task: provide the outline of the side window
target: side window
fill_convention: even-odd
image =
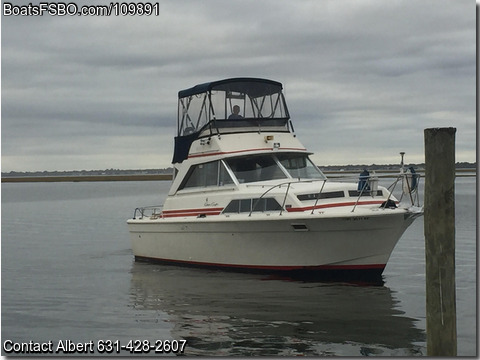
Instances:
[[[223,186],[229,184],[233,184],[233,181],[224,166],[222,162],[217,161],[207,163],[195,165],[191,167],[187,175],[181,185],[180,184],[179,190],[186,188],[202,187]]]
[[[260,212],[277,211],[281,209],[280,204],[273,198],[254,198],[252,199],[236,199],[231,201],[224,210],[223,213],[243,213],[252,211],[255,212]]]

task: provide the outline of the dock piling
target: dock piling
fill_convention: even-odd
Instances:
[[[424,209],[426,276],[426,314],[427,356],[456,356],[457,352],[455,266],[455,208],[454,204],[455,196],[454,186],[455,176],[455,138],[456,128],[432,128],[424,130],[425,144],[425,190]]]

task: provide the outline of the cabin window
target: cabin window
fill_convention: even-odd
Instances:
[[[363,192],[356,190],[349,190],[348,192],[350,197],[357,197],[361,195],[362,196],[371,196],[372,194],[378,196],[383,196],[383,194],[382,190],[377,190],[376,192],[368,190],[363,191]]]
[[[334,192],[315,193],[307,194],[303,194],[297,195],[297,198],[301,201],[305,201],[321,199],[341,198],[345,197],[344,192],[342,191],[332,191]]]
[[[186,188],[203,187],[222,186],[234,183],[232,179],[226,169],[224,165],[221,161],[215,161],[213,162],[205,163],[192,166],[184,180],[180,186],[179,190]]]
[[[263,155],[261,156],[249,156],[226,159],[227,163],[240,183],[246,183],[279,179],[286,179],[287,177],[273,157],[268,155]]]
[[[278,154],[277,156],[280,162],[285,168],[288,172],[292,178],[305,179],[325,179],[325,175],[316,167],[306,155],[302,154]]]
[[[242,199],[232,200],[227,206],[222,213],[250,213],[253,207],[253,212],[279,211],[281,208],[280,204],[273,198],[255,198],[251,199]]]

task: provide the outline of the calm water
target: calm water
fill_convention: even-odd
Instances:
[[[97,354],[97,341],[109,339],[126,346],[129,340],[186,339],[185,355],[300,355],[379,356],[426,355],[424,250],[423,219],[417,220],[407,231],[397,246],[384,273],[384,286],[364,286],[342,283],[313,283],[272,279],[267,276],[229,273],[137,263],[133,259],[125,220],[133,215],[136,206],[162,204],[170,182],[115,182],[81,183],[2,184],[2,344],[7,339],[17,342],[52,342],[54,350],[60,341],[70,340],[76,343],[93,341]],[[475,178],[458,178],[456,182],[457,312],[458,355],[476,355],[476,198]]]

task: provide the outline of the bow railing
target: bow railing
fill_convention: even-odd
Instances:
[[[137,212],[139,215],[139,219],[143,219],[143,217],[156,218],[160,218],[162,213],[161,213],[163,206],[164,205],[154,205],[156,206],[151,206],[141,207],[135,208],[133,219],[137,219]]]

